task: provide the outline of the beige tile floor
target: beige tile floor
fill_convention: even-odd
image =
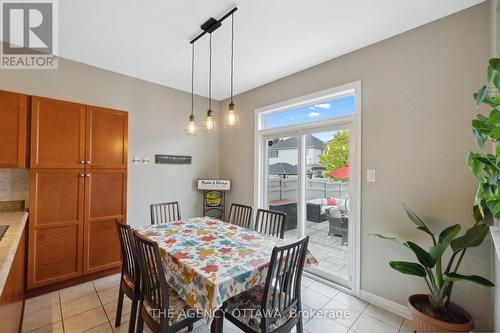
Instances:
[[[317,270],[324,271],[329,274],[333,274],[342,279],[347,279],[349,266],[348,265],[349,249],[347,244],[342,244],[342,240],[340,236],[332,236],[328,235],[329,229],[329,224],[328,220],[321,222],[316,222],[306,221],[305,228],[306,234],[310,236],[309,245],[308,249],[315,257],[319,259],[319,265],[314,267]],[[297,239],[298,229],[292,229],[285,232],[285,239],[295,240]]]
[[[125,297],[122,320],[122,324],[119,328],[114,327],[119,280],[120,276],[117,274],[30,299],[26,301],[22,332],[51,333],[74,333],[87,332],[100,333],[127,332],[130,309],[130,301]],[[414,330],[412,323],[408,320],[323,284],[304,277],[302,293],[304,310],[336,310],[349,311],[349,315],[343,318],[335,319],[313,317],[304,319],[304,330],[309,333],[387,333],[410,332]],[[209,333],[209,328],[200,321],[195,324],[194,333]],[[241,331],[226,320],[224,327],[224,333],[236,333]],[[144,332],[150,332],[146,327]],[[185,328],[181,333],[187,333]]]

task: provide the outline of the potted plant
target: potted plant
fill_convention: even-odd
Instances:
[[[500,178],[500,148],[497,144],[500,137],[500,96],[498,92],[500,88],[500,59],[490,59],[488,67],[488,84],[480,89],[474,96],[477,105],[486,104],[493,108],[488,116],[478,115],[472,122],[472,129],[473,137],[481,152],[470,152],[468,156],[468,166],[478,181],[478,186],[473,205],[473,215],[476,222],[462,235],[458,235],[461,229],[461,225],[455,224],[441,231],[438,236],[409,208],[403,204],[403,208],[411,221],[416,225],[417,229],[429,235],[433,245],[427,250],[411,241],[401,243],[414,253],[418,262],[394,261],[389,262],[390,267],[402,273],[423,278],[428,286],[428,294],[417,294],[409,297],[408,306],[411,312],[417,332],[470,332],[474,327],[473,319],[465,310],[450,301],[454,283],[463,280],[470,281],[488,287],[494,287],[493,283],[482,277],[475,275],[464,275],[459,273],[459,268],[468,248],[477,247],[482,243],[489,230],[488,220],[500,218],[500,192],[499,188]],[[445,265],[443,258],[447,250],[451,251],[451,257]],[[376,234],[380,238],[399,241],[393,237]],[[484,148],[491,149],[492,153],[484,152]]]

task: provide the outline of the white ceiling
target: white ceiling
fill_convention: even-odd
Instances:
[[[210,17],[218,18],[236,5],[239,9],[235,15],[235,92],[240,93],[400,33],[479,3],[481,0],[300,0],[119,0],[59,0],[59,52],[62,57],[181,90],[190,91],[190,51],[189,40],[199,32],[199,26]],[[219,100],[229,97],[229,55],[230,19],[213,34],[213,97]],[[196,68],[195,93],[208,96],[208,35],[196,44]]]

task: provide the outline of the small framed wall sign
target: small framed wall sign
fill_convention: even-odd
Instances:
[[[199,179],[198,182],[198,190],[213,190],[228,191],[230,190],[231,182],[230,180],[224,180],[204,179]]]
[[[178,155],[155,155],[155,163],[158,164],[191,164],[192,160],[192,156]]]

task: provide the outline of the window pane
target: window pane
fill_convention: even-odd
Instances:
[[[272,113],[263,116],[263,128],[267,129],[312,122],[355,114],[355,96],[347,96],[333,100],[306,106],[299,107],[295,109]]]

